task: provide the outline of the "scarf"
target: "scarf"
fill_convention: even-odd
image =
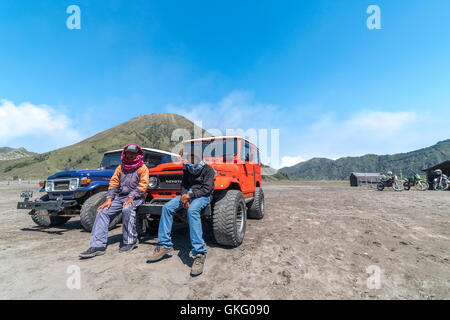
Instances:
[[[141,148],[141,147],[136,144],[130,144],[126,146],[125,146],[122,152],[121,160],[122,164],[122,170],[126,171],[130,171],[134,170],[138,168],[144,164],[143,160],[144,154]],[[138,154],[134,160],[130,160],[126,158],[125,153],[125,149],[130,145],[136,145],[139,151]]]

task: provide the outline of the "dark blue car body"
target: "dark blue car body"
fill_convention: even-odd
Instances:
[[[39,190],[47,194],[39,200],[31,201],[26,197],[24,201],[17,204],[17,209],[46,210],[51,210],[53,214],[62,213],[67,210],[72,214],[79,214],[82,205],[89,197],[98,192],[107,190],[111,178],[117,166],[121,163],[120,159],[122,150],[116,150],[105,153],[100,165],[99,169],[73,170],[59,172],[49,176],[45,182],[45,186]],[[149,169],[163,163],[174,162],[180,159],[179,155],[160,150],[147,148],[142,148],[144,152],[144,162]],[[76,181],[76,188],[71,192],[69,187],[71,181]],[[84,178],[90,182],[82,186],[81,181]],[[48,185],[53,185],[53,190],[47,190]]]

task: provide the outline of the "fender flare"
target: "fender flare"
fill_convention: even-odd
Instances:
[[[223,190],[228,189],[230,185],[234,183],[238,185],[239,185],[239,183],[238,179],[229,177],[216,177],[214,182],[215,184],[215,190]]]

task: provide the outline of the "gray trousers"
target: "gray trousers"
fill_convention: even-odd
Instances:
[[[123,244],[132,244],[137,241],[136,222],[136,208],[145,200],[142,198],[138,199],[134,199],[134,205],[129,205],[123,208],[123,204],[129,196],[126,195],[124,196],[118,196],[113,200],[109,209],[105,208],[99,212],[97,214],[91,234],[90,243],[90,247],[96,248],[101,247],[106,247],[107,243],[108,229],[111,220],[122,212]]]

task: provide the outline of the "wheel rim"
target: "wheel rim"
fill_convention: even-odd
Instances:
[[[422,191],[426,189],[426,186],[424,182],[422,181],[420,181],[417,183],[418,189]]]
[[[236,228],[239,234],[240,233],[241,233],[244,227],[244,207],[242,203],[240,203],[237,209],[236,218]]]

